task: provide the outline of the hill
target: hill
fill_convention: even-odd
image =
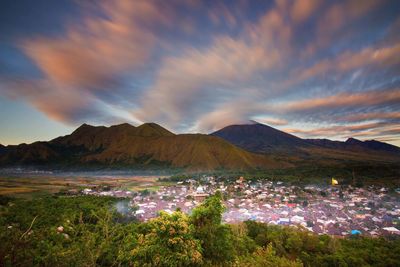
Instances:
[[[293,162],[297,164],[318,164],[329,165],[335,163],[346,161],[365,162],[371,161],[384,162],[396,162],[400,161],[400,148],[386,143],[374,140],[362,141],[352,138],[344,142],[325,139],[303,139],[273,128],[269,126],[255,122],[248,124],[227,126],[209,135],[220,137],[248,151],[257,153],[268,154],[273,154],[280,157],[280,159]]]
[[[50,168],[77,168],[86,167],[103,168],[164,169],[180,169],[205,171],[210,170],[227,170],[286,169],[290,167],[326,167],[343,168],[350,166],[375,166],[391,164],[396,164],[400,162],[400,149],[395,146],[374,140],[362,141],[351,138],[345,142],[333,141],[326,139],[302,139],[298,137],[259,123],[255,123],[244,125],[231,125],[209,135],[199,134],[174,134],[161,126],[154,123],[146,123],[136,127],[126,123],[109,127],[84,124],[68,135],[56,138],[48,142],[38,142],[5,147],[0,145],[0,167],[23,166],[34,166],[38,165]]]
[[[353,138],[348,138],[345,142],[337,141],[333,141],[326,139],[306,139],[306,141],[315,145],[322,147],[340,149],[350,150],[357,151],[367,151],[372,150],[390,153],[395,154],[400,154],[400,148],[396,146],[375,140],[371,140],[363,141]]]
[[[254,122],[255,123],[240,125],[230,125],[210,134],[211,135],[220,137],[240,147],[249,151],[261,153],[267,153],[281,151],[294,150],[299,147],[305,147],[312,146],[307,141],[295,136],[276,129],[266,125]]]
[[[146,168],[181,168],[197,170],[234,169],[275,168],[289,166],[285,163],[280,163],[265,155],[258,155],[241,149],[218,137],[199,134],[187,134],[177,135],[154,123],[146,123],[137,127],[127,124],[116,125],[111,127],[82,125],[69,135],[59,137],[48,142],[37,142],[29,145],[25,144],[7,147],[7,152],[0,156],[0,162],[1,166],[20,165],[34,165],[32,164],[67,166],[83,166],[94,165],[119,167]]]

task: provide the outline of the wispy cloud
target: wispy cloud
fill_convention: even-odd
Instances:
[[[400,120],[400,112],[369,112],[371,113],[354,114],[350,114],[336,118],[337,121],[354,122],[366,121],[371,120]]]
[[[164,28],[172,28],[176,19],[174,5],[169,5],[155,1],[99,1],[97,6],[83,3],[84,13],[83,17],[67,25],[65,34],[59,37],[39,37],[23,39],[18,45],[38,67],[43,75],[43,79],[30,80],[23,78],[18,82],[19,86],[7,87],[5,91],[12,92],[12,96],[24,98],[52,118],[60,121],[71,122],[86,120],[98,115],[98,111],[105,107],[97,105],[102,101],[101,94],[116,95],[125,93],[121,88],[124,77],[135,71],[140,73],[150,61],[155,45],[161,43],[160,37],[156,35],[156,30]],[[191,5],[190,0],[183,5]],[[180,4],[185,2],[177,2],[173,4]],[[101,113],[108,113],[106,109]],[[77,114],[82,114],[81,118]]]
[[[377,138],[388,135],[396,135],[400,133],[400,128],[391,124],[384,122],[380,122],[376,123],[358,124],[337,125],[333,125],[329,126],[312,128],[308,129],[290,128],[284,128],[285,131],[294,134],[307,138],[340,138],[344,139],[354,137],[365,139],[370,139]],[[393,138],[396,140],[400,139],[400,138]]]
[[[52,119],[68,123],[97,120],[129,120],[134,122],[155,121],[175,130],[208,132],[233,123],[239,123],[254,119],[276,126],[295,129],[300,134],[313,134],[300,131],[313,124],[314,133],[341,136],[339,132],[368,135],[381,129],[382,136],[398,134],[391,127],[398,123],[400,96],[400,29],[396,1],[353,0],[337,1],[306,0],[302,1],[278,0],[274,2],[256,1],[217,1],[207,2],[194,0],[152,1],[154,0],[79,2],[81,14],[65,22],[65,31],[58,34],[21,37],[15,45],[30,59],[40,72],[40,76],[9,75],[0,77],[0,93],[26,101]],[[356,124],[369,125],[376,122],[377,128],[357,128]],[[322,129],[324,124],[332,124],[333,129]],[[303,129],[295,128],[300,123],[304,125]]]
[[[400,89],[397,88],[389,90],[376,90],[364,92],[352,93],[339,93],[339,94],[321,98],[317,98],[301,100],[297,100],[292,102],[281,105],[282,110],[289,112],[310,111],[317,111],[321,109],[329,109],[338,108],[353,107],[351,108],[360,107],[368,107],[378,105],[400,104]]]

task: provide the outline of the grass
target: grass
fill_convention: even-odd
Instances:
[[[35,176],[29,177],[0,177],[0,195],[4,195],[25,198],[30,198],[34,196],[45,194],[51,194],[59,192],[62,190],[77,189],[81,189],[89,187],[102,186],[109,186],[119,188],[126,190],[141,191],[145,189],[152,191],[157,191],[162,186],[171,184],[171,182],[159,181],[160,176],[143,176],[121,177],[56,177],[52,176],[46,177],[39,177]]]
[[[0,187],[0,195],[13,195],[23,193],[33,192],[37,190],[36,189],[25,187]]]

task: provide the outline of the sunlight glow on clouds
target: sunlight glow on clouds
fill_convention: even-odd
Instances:
[[[326,137],[337,139],[353,136],[363,139],[375,138],[400,144],[399,124],[400,100],[400,6],[398,1],[351,0],[335,1],[309,0],[300,1],[278,0],[274,2],[258,1],[226,1],[176,0],[170,1],[119,0],[76,3],[81,11],[65,20],[63,31],[57,34],[33,33],[29,36],[17,35],[20,30],[16,22],[13,45],[30,60],[41,75],[33,75],[25,70],[13,73],[0,73],[0,96],[25,101],[52,120],[75,126],[83,122],[111,124],[126,121],[136,124],[153,120],[175,131],[208,132],[230,124],[247,122],[254,119],[304,137]],[[8,55],[0,53],[0,65],[6,61],[1,58]]]

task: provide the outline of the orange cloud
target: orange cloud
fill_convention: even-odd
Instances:
[[[398,126],[392,123],[382,122],[375,123],[360,124],[346,125],[337,125],[307,129],[290,128],[282,129],[285,131],[293,134],[297,134],[303,137],[310,138],[320,137],[325,138],[329,137],[340,138],[358,137],[365,138],[372,138],[389,134],[392,135],[399,134],[400,130]]]
[[[88,113],[90,109],[96,110],[96,104],[105,105],[98,96],[106,91],[110,94],[118,94],[118,85],[122,76],[128,72],[140,71],[148,62],[152,54],[154,46],[161,37],[157,36],[156,31],[165,28],[171,29],[176,27],[176,21],[184,18],[176,16],[177,5],[191,6],[196,5],[196,1],[173,1],[166,3],[154,0],[142,1],[134,1],[118,0],[116,1],[101,1],[94,3],[82,2],[83,16],[67,25],[65,34],[61,37],[36,37],[22,40],[19,45],[26,54],[39,68],[45,77],[41,80],[31,81],[20,81],[23,85],[20,90],[14,90],[14,96],[20,93],[19,97],[27,99],[34,106],[55,120],[69,122],[75,120],[80,111]],[[38,89],[42,93],[33,95]],[[30,91],[28,95],[24,94],[27,90]],[[32,86],[26,85],[32,82]]]
[[[155,39],[154,35],[145,28],[146,25],[156,21],[167,24],[168,20],[152,1],[122,1],[102,2],[100,8],[107,18],[93,15],[84,18],[83,22],[74,24],[70,26],[65,37],[55,38],[37,38],[23,41],[21,45],[26,53],[52,81],[73,87],[84,88],[98,87],[116,74],[133,67],[139,66],[147,60]]]
[[[262,119],[257,119],[258,122],[259,120],[259,122],[271,125],[281,126],[289,124],[288,123],[288,121],[283,119],[273,118],[260,118]]]
[[[367,47],[359,52],[353,52],[347,51],[332,59],[324,59],[307,68],[296,71],[298,72],[293,79],[288,81],[287,84],[290,85],[324,74],[330,71],[342,73],[359,68],[368,66],[383,67],[388,67],[398,65],[400,64],[400,42],[392,45],[378,48]]]
[[[67,90],[54,85],[51,81],[43,80],[14,80],[12,81],[2,81],[5,91],[2,92],[6,94],[5,95],[13,99],[24,99],[30,103],[33,106],[44,113],[53,120],[60,121],[67,123],[72,123],[88,117],[95,112],[95,102],[93,98],[89,96],[87,92],[81,92],[74,90]]]
[[[346,1],[341,1],[330,6],[327,9],[323,10],[319,20],[316,24],[317,26],[316,38],[312,40],[304,50],[305,52],[304,56],[311,56],[319,50],[335,43],[336,40],[340,34],[340,29],[343,29],[347,25],[361,18],[380,6],[384,4],[385,0],[381,1],[371,0],[357,1],[359,0],[348,0]],[[304,1],[295,1],[299,3]]]
[[[287,10],[282,10],[279,1],[274,8],[270,9],[254,24],[247,24],[243,32],[235,38],[228,35],[221,35],[214,38],[210,47],[203,49],[188,48],[179,56],[165,58],[157,74],[155,83],[143,96],[141,106],[138,110],[134,111],[134,115],[144,121],[161,120],[173,127],[178,123],[182,123],[183,117],[191,115],[184,111],[190,110],[194,112],[199,105],[199,98],[206,102],[202,104],[208,106],[207,114],[211,117],[221,116],[220,108],[225,102],[234,101],[233,94],[246,94],[251,88],[237,88],[240,84],[244,85],[265,71],[275,70],[284,66],[284,61],[290,58],[291,50],[292,27],[284,17]],[[231,96],[224,98],[221,103],[215,104],[215,89],[225,93]],[[200,124],[208,128],[213,123],[209,123],[206,114]],[[247,93],[247,96],[256,97],[259,92],[253,95]],[[249,113],[246,109],[241,115]],[[216,17],[214,22],[218,23]]]
[[[293,4],[291,11],[291,15],[292,19],[296,22],[301,22],[307,19],[319,8],[323,1],[319,0],[302,0],[300,1],[294,1]]]
[[[400,112],[369,112],[371,113],[353,114],[349,115],[340,117],[335,120],[342,121],[355,122],[359,121],[374,120],[396,119],[400,119]]]
[[[382,104],[395,103],[400,103],[400,89],[393,89],[395,90],[372,91],[357,93],[342,93],[335,95],[322,98],[318,98],[302,100],[297,101],[289,103],[282,105],[282,109],[286,111],[295,112],[300,111],[320,109],[322,108],[327,109],[331,108],[352,107],[369,106]]]

